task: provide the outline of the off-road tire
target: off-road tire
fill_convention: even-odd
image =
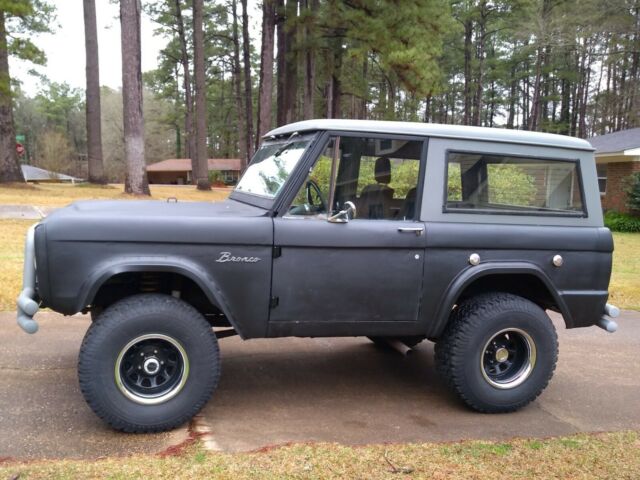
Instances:
[[[529,300],[508,293],[490,293],[478,295],[465,301],[454,310],[444,333],[435,346],[435,359],[438,372],[442,378],[465,403],[474,410],[486,413],[499,413],[516,411],[534,400],[544,390],[551,378],[555,369],[558,355],[558,344],[556,331],[550,319],[543,309]],[[497,333],[507,329],[517,329],[526,333],[535,344],[535,363],[530,373],[522,383],[509,389],[496,388],[487,378],[483,371],[482,357],[485,353],[485,346]]]
[[[115,429],[127,432],[156,432],[170,430],[187,422],[204,406],[217,386],[220,374],[219,344],[210,325],[200,313],[190,305],[171,296],[158,294],[142,294],[126,298],[111,305],[100,314],[90,326],[83,340],[79,354],[78,371],[80,388],[90,408],[103,420]],[[162,335],[177,341],[187,355],[186,380],[174,396],[159,404],[141,404],[126,396],[116,382],[116,364],[121,352],[131,341],[145,335]]]

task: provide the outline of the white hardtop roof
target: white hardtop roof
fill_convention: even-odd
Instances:
[[[319,130],[347,131],[397,134],[486,141],[535,145],[593,151],[594,149],[588,141],[578,138],[554,134],[507,129],[467,126],[411,122],[362,120],[324,119],[302,121],[282,126],[267,133],[264,138],[289,135],[295,132],[303,132]]]

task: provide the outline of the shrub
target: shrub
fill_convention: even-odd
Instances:
[[[640,212],[640,172],[637,172],[628,177],[626,190],[627,196],[627,207],[633,211]]]
[[[640,232],[640,217],[638,217],[613,211],[608,211],[605,215],[604,221],[606,226],[612,231],[621,232],[636,233]]]

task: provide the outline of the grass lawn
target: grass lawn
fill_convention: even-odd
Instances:
[[[65,206],[75,201],[86,199],[144,199],[148,197],[138,197],[124,194],[124,185],[114,185],[97,186],[86,184],[71,185],[65,184],[41,184],[37,185],[15,184],[13,185],[0,187],[0,204],[13,205],[30,205],[52,207],[60,207]],[[165,199],[171,197],[184,201],[218,201],[227,197],[228,191],[224,189],[217,189],[210,191],[199,191],[191,186],[151,185],[150,188],[153,199]]]
[[[250,453],[231,454],[207,453],[197,441],[174,456],[139,456],[103,459],[95,461],[40,461],[28,463],[0,463],[0,478],[124,478],[256,479],[307,478],[330,479],[355,478],[380,479],[399,478],[459,479],[466,478],[612,478],[628,479],[637,478],[640,471],[640,435],[636,432],[612,433],[574,436],[543,440],[516,440],[508,442],[467,441],[443,444],[400,444],[351,447],[334,444],[299,444]]]

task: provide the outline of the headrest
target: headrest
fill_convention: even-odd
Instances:
[[[376,160],[375,167],[375,178],[378,183],[383,184],[389,184],[391,181],[391,165],[390,161],[388,157],[381,157]]]

